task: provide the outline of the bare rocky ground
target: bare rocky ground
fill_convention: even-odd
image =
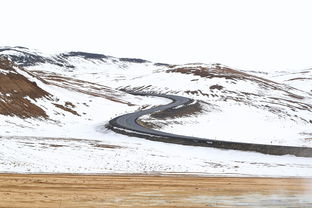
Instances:
[[[250,178],[198,177],[177,175],[173,176],[153,176],[131,175],[27,175],[3,174],[0,177],[0,207],[11,208],[9,207],[20,208],[31,207],[35,208],[54,207],[62,208],[79,207],[134,207],[138,208],[143,207],[228,207],[301,207],[312,207],[312,201],[311,197],[312,191],[312,179],[284,178]]]

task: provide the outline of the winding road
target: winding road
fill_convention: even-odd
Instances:
[[[155,141],[195,146],[210,147],[216,148],[258,152],[266,154],[279,155],[293,155],[303,157],[312,157],[312,148],[304,147],[287,146],[271,145],[262,144],[246,143],[236,142],[217,140],[213,140],[206,138],[201,138],[181,135],[163,132],[152,129],[146,128],[142,126],[137,122],[139,117],[144,115],[153,113],[158,112],[169,109],[173,109],[179,107],[186,107],[194,101],[192,99],[180,96],[174,95],[159,94],[132,92],[127,92],[134,95],[149,96],[156,96],[165,98],[173,100],[172,102],[166,105],[158,106],[152,108],[131,113],[119,116],[109,121],[108,127],[115,132],[131,136],[134,136],[144,138]]]

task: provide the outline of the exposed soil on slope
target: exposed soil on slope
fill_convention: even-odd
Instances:
[[[168,73],[173,72],[187,74],[193,74],[202,77],[211,78],[215,77],[229,79],[248,79],[253,80],[255,79],[260,80],[265,82],[274,83],[276,83],[270,80],[269,80],[246,73],[239,71],[226,67],[216,64],[210,67],[198,66],[197,65],[191,66],[178,67],[171,69],[167,70]]]
[[[304,99],[304,97],[292,93],[282,88],[281,85],[271,80],[270,80],[233,69],[216,64],[209,67],[199,66],[195,64],[196,65],[187,66],[183,66],[179,67],[175,66],[175,68],[167,70],[167,73],[174,73],[191,74],[205,78],[224,78],[229,80],[233,80],[235,84],[236,79],[237,80],[248,80],[257,83],[262,88],[274,90],[279,90],[285,92],[289,97],[294,98],[300,100]],[[210,85],[210,90],[216,89],[218,90],[222,90],[224,86],[218,85],[212,85],[211,87]]]
[[[32,82],[22,75],[17,73],[13,64],[7,59],[0,57],[0,70],[4,70],[0,74],[0,114],[5,115],[13,116],[17,116],[23,118],[38,117],[42,117],[46,118],[47,116],[46,112],[41,108],[34,104],[30,101],[45,97],[48,98],[50,94],[38,87],[36,83]]]
[[[87,94],[95,97],[99,97],[110,100],[111,101],[129,105],[130,106],[135,105],[121,98],[121,93],[118,91],[106,86],[90,82],[83,80],[81,80],[70,77],[63,76],[59,74],[36,70],[32,70],[32,73],[44,79],[48,84],[53,85],[81,93]]]
[[[200,102],[197,102],[184,106],[177,108],[172,109],[168,109],[158,112],[151,114],[152,119],[153,118],[160,119],[177,118],[186,116],[190,116],[194,115],[199,114],[203,111],[203,109]]]
[[[19,208],[34,207],[32,208],[54,207],[65,208],[76,207],[85,208],[96,207],[133,207],[137,208],[148,207],[156,207],[160,208],[171,207],[238,207],[310,207],[312,202],[310,197],[311,191],[311,179],[271,178],[212,178],[185,176],[148,176],[126,175],[104,176],[90,175],[92,176],[80,175],[15,175],[1,175],[0,184],[0,207],[11,208],[9,207]]]

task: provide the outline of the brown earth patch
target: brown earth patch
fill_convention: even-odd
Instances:
[[[223,86],[219,85],[213,85],[209,87],[212,91],[214,89],[221,90],[223,89]]]
[[[38,87],[36,83],[29,81],[27,78],[20,74],[18,74],[14,68],[15,66],[8,60],[4,58],[0,58],[0,69],[6,70],[6,73],[0,73],[0,114],[5,115],[13,116],[17,116],[22,118],[39,117],[48,117],[44,110],[30,101],[30,99],[35,100],[41,98],[49,98],[50,94]]]
[[[158,119],[179,118],[180,117],[189,116],[201,113],[204,110],[199,102],[196,102],[196,103],[188,105],[178,108],[169,109],[151,114],[151,117]]]
[[[68,107],[67,108],[68,104],[67,106],[65,102],[65,106],[60,104],[53,103],[53,105],[60,109],[64,110],[65,111],[73,114],[74,115],[80,116],[76,111]]]
[[[296,78],[293,78],[286,81],[290,81],[301,80],[305,81],[303,80],[312,80],[312,78],[308,77],[300,77]]]
[[[49,147],[56,148],[65,147],[65,145],[51,144],[50,143]]]
[[[115,145],[101,144],[94,144],[92,145],[97,148],[101,148],[108,149],[106,148],[111,149],[120,149],[123,147]]]
[[[148,120],[148,121],[140,119],[138,119],[137,122],[139,125],[149,129],[160,129],[164,124],[162,123],[161,125],[159,122],[153,121],[149,119]],[[166,122],[166,125],[168,125],[168,122]]]
[[[238,208],[243,207],[264,207],[268,208],[279,207],[311,207],[311,191],[312,179],[284,178],[236,178],[214,177],[182,176],[154,176],[132,175],[39,175],[30,175],[2,174],[0,177],[0,207],[3,208],[49,208],[69,208],[126,207],[133,207],[137,208],[150,207],[164,208],[169,207],[186,207],[190,208],[209,207],[221,208],[228,207]]]
[[[168,73],[174,72],[186,74],[193,74],[202,77],[211,78],[215,77],[229,79],[252,79],[252,80],[256,79],[260,81],[271,83],[275,83],[276,82],[259,77],[243,72],[226,67],[216,64],[211,67],[196,66],[184,67],[179,67],[172,69],[167,70]]]

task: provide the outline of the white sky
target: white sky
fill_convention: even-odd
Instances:
[[[73,50],[96,52],[119,57],[131,57],[142,58],[157,62],[178,63],[199,62],[210,63],[217,62],[241,69],[257,70],[288,69],[301,69],[312,67],[312,10],[312,1],[308,0],[170,0],[48,0],[1,0],[1,7],[0,16],[1,20],[0,41],[0,46],[14,46],[18,45],[41,50],[45,52]]]

